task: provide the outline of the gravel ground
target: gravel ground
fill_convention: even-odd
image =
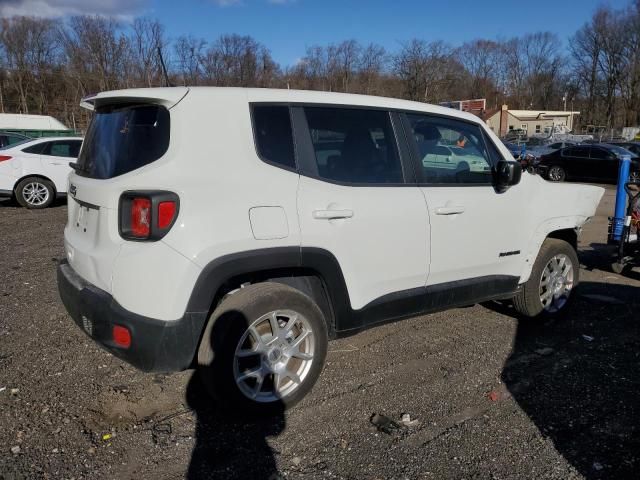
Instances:
[[[0,479],[27,478],[73,479],[273,478],[417,479],[428,478],[640,478],[640,270],[621,276],[607,270],[606,217],[612,210],[613,192],[610,186],[597,218],[587,226],[581,244],[582,282],[571,310],[561,321],[534,323],[518,319],[507,305],[493,303],[424,316],[380,327],[331,343],[327,366],[312,393],[290,412],[265,423],[244,423],[241,419],[220,415],[207,400],[191,371],[170,375],[142,374],[98,348],[71,322],[57,296],[54,265],[63,257],[62,232],[67,209],[63,203],[45,211],[28,211],[0,201]],[[378,431],[369,420],[376,412],[398,421],[405,412],[418,422],[388,434]]]

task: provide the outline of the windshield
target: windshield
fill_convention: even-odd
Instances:
[[[98,109],[88,129],[78,161],[76,170],[79,175],[99,179],[107,179],[127,173],[146,165],[160,158],[167,150],[169,145],[170,119],[168,109],[157,105],[128,105],[105,107]]]

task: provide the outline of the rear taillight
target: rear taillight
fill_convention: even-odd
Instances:
[[[177,195],[171,192],[159,191],[128,191],[121,195],[119,207],[119,227],[120,235],[127,240],[150,241],[162,239],[172,227],[177,217],[179,209],[179,199]]]
[[[177,206],[175,202],[169,201],[163,201],[158,204],[158,227],[162,229],[169,227],[172,223],[175,216]]]
[[[134,198],[131,200],[130,223],[131,234],[137,238],[148,238],[151,231],[151,200],[147,198]]]
[[[12,157],[10,156],[4,155],[0,155],[0,162],[5,161],[12,159]]]

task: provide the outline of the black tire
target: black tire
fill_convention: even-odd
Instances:
[[[548,168],[547,176],[548,180],[554,182],[562,182],[566,180],[566,172],[564,168],[558,165],[553,165]]]
[[[544,242],[535,261],[529,280],[522,286],[520,291],[513,299],[513,305],[517,312],[527,317],[533,318],[539,316],[552,316],[560,314],[567,309],[575,296],[575,289],[579,282],[579,261],[575,249],[568,243],[560,239],[548,238]],[[564,254],[569,260],[573,269],[573,284],[571,290],[565,303],[555,311],[549,309],[545,309],[541,299],[541,283],[543,274],[551,259],[560,254]]]
[[[19,182],[15,189],[15,196],[16,200],[22,207],[30,209],[43,209],[49,207],[53,202],[55,198],[55,190],[54,185],[50,181],[40,177],[27,177]],[[39,195],[31,195],[35,190],[42,193]]]
[[[326,354],[328,341],[327,326],[321,310],[311,298],[296,289],[280,284],[266,282],[245,287],[226,297],[215,310],[210,317],[202,338],[198,353],[198,368],[201,379],[208,393],[216,399],[222,407],[244,413],[263,415],[275,415],[296,404],[311,390],[322,370]],[[313,347],[313,357],[301,381],[291,392],[272,400],[256,401],[243,392],[237,383],[234,370],[236,363],[236,347],[240,348],[239,343],[249,326],[267,314],[275,311],[293,311],[306,320],[313,334],[306,344]],[[254,355],[252,361],[257,362],[256,368],[264,365],[270,354]],[[264,381],[270,382],[273,391],[274,374],[267,374]],[[292,386],[294,381],[282,376],[279,385],[285,380]],[[247,389],[248,383],[239,382]],[[294,361],[303,362],[292,358],[286,362]],[[285,343],[282,352],[289,346]]]

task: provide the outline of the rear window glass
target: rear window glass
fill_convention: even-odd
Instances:
[[[87,131],[77,164],[77,174],[91,178],[106,179],[124,174],[146,165],[160,158],[168,149],[170,138],[170,117],[167,109],[156,105],[107,107],[98,109]]]
[[[264,106],[254,106],[253,111],[253,116],[255,137],[258,154],[263,160],[280,165],[287,168],[296,169],[295,163],[292,130],[288,106]]]
[[[42,142],[28,147],[21,150],[26,153],[36,154],[40,154],[49,144],[49,142]]]

